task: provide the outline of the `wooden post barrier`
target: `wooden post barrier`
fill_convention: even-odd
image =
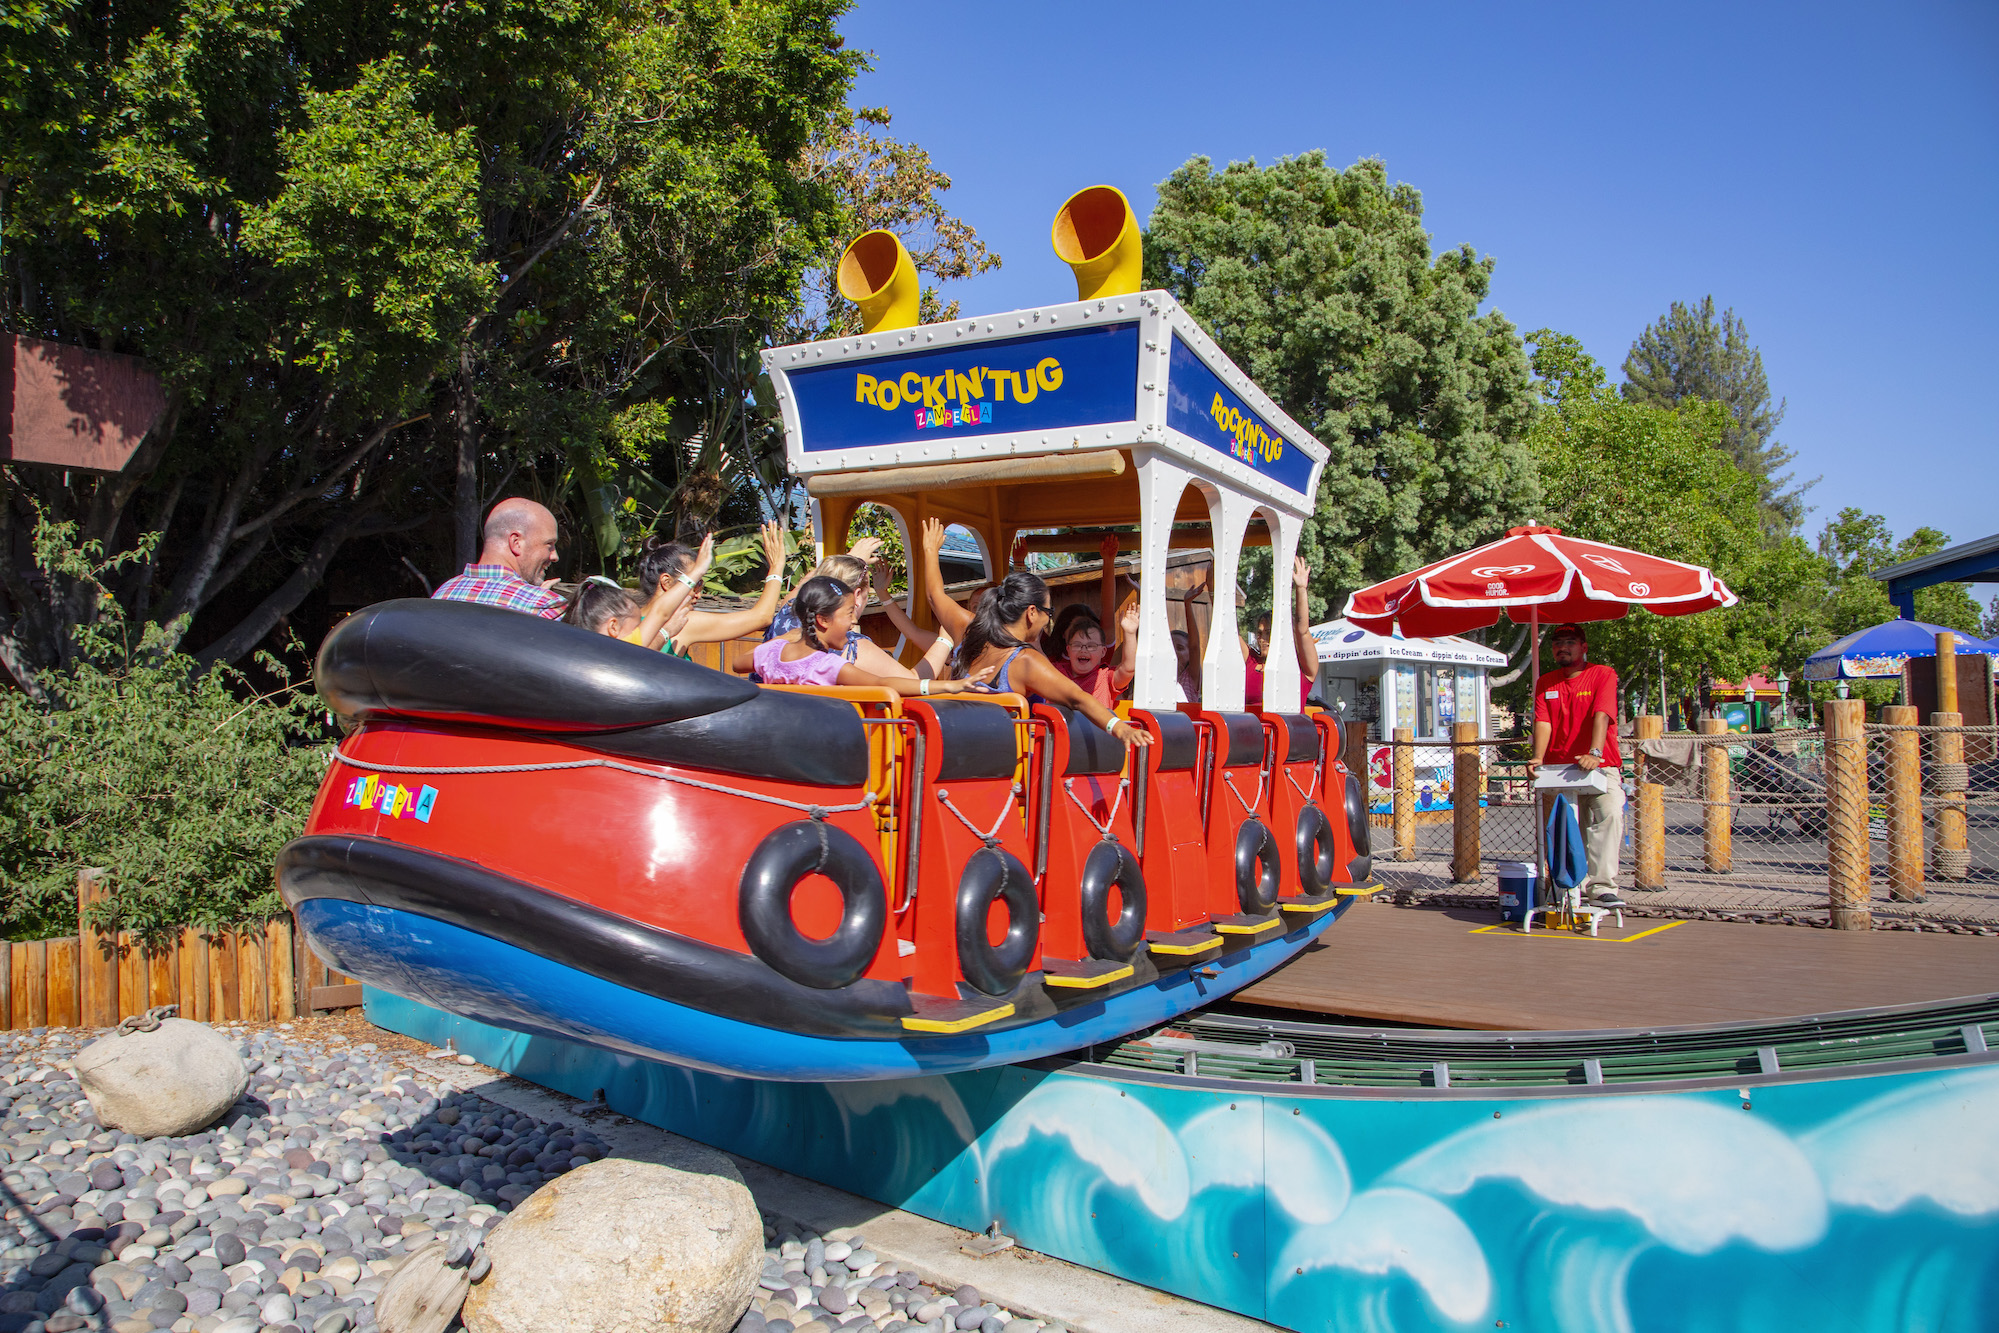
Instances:
[[[1701,747],[1704,849],[1706,867],[1710,873],[1726,873],[1732,869],[1732,816],[1730,758],[1726,744],[1706,744]],[[1726,724],[1719,718],[1699,719],[1698,730],[1703,735],[1725,734]]]
[[[1869,808],[1863,699],[1831,700],[1824,707],[1826,757],[1828,890],[1831,919],[1834,929],[1871,930]]]
[[[79,916],[81,1025],[87,1027],[107,1027],[117,1023],[117,958],[115,937],[84,922]],[[103,880],[106,873],[99,869],[85,869],[78,872],[77,891],[80,913],[107,893]]]
[[[1392,827],[1395,842],[1394,859],[1398,861],[1413,861],[1415,857],[1415,765],[1413,728],[1397,727],[1392,730],[1391,762],[1393,778]]]
[[[1930,766],[1930,784],[1936,800],[1936,836],[1931,865],[1937,879],[1955,881],[1966,879],[1969,871],[1968,825],[1966,803],[1968,776],[1962,731],[1945,730],[1934,733]],[[1936,634],[1936,659],[1938,711],[1931,715],[1931,725],[1941,728],[1958,728],[1963,726],[1963,714],[1959,710],[1954,635],[1947,631]]]
[[[1910,729],[1887,732],[1886,810],[1889,844],[1889,892],[1891,900],[1920,902],[1925,900],[1923,819],[1921,800],[1921,739],[1914,729],[1920,716],[1915,706],[1889,705],[1882,709],[1882,721],[1889,726]]]
[[[1642,890],[1656,891],[1665,889],[1664,860],[1664,785],[1650,780],[1650,762],[1640,752],[1637,765],[1636,806],[1634,824],[1634,888]],[[1641,715],[1635,721],[1635,739],[1640,741],[1660,739],[1664,733],[1664,715]]]
[[[1480,726],[1475,722],[1458,722],[1453,725],[1454,766],[1452,791],[1453,809],[1453,850],[1452,877],[1454,882],[1465,883],[1480,879],[1481,786],[1482,768],[1478,743]]]

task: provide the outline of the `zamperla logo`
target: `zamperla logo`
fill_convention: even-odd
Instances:
[[[1475,577],[1487,579],[1501,579],[1518,576],[1534,572],[1538,568],[1533,563],[1523,565],[1475,567],[1469,571]]]

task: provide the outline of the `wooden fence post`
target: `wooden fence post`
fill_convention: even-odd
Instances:
[[[80,1019],[79,968],[80,962],[80,939],[63,938],[48,941],[48,1020],[51,1026],[72,1027],[78,1026]]]
[[[1454,766],[1452,791],[1453,809],[1453,882],[1474,882],[1480,878],[1481,788],[1482,769],[1478,744],[1480,727],[1477,722],[1457,722],[1453,726]]]
[[[1392,826],[1395,843],[1393,859],[1400,861],[1415,860],[1415,783],[1414,734],[1412,728],[1398,727],[1392,730],[1391,763],[1393,778]]]
[[[1826,759],[1828,888],[1831,918],[1834,929],[1871,930],[1869,808],[1863,699],[1831,700],[1824,707]]]
[[[81,1025],[87,1027],[109,1027],[118,1022],[116,941],[109,933],[83,923],[79,921],[79,959],[81,975]],[[79,911],[105,896],[104,870],[85,869],[78,872],[77,887]]]
[[[1931,865],[1938,880],[1965,880],[1969,871],[1968,828],[1966,801],[1968,778],[1963,733],[1954,730],[1934,733],[1930,763],[1930,785],[1936,800],[1936,836]],[[1938,709],[1931,717],[1931,725],[1941,728],[1961,728],[1964,714],[1959,710],[1954,635],[1947,631],[1936,634],[1936,659]]]
[[[293,943],[291,919],[287,916],[274,918],[266,923],[265,932],[270,1017],[275,1020],[289,1020],[297,1017]]]
[[[1888,726],[1910,729],[1887,733],[1886,812],[1889,840],[1889,891],[1892,900],[1918,902],[1925,900],[1923,819],[1921,804],[1921,738],[1914,729],[1920,716],[1915,706],[1889,705],[1882,709],[1882,720]]]
[[[1730,782],[1730,758],[1725,744],[1706,744],[1701,746],[1703,827],[1706,869],[1713,873],[1725,873],[1732,869],[1732,812]],[[1719,735],[1725,733],[1725,723],[1719,718],[1699,719],[1698,728],[1702,735]]]
[[[1664,889],[1664,785],[1650,780],[1650,763],[1641,752],[1638,757],[1634,838],[1634,888],[1655,891]],[[1641,715],[1635,721],[1635,739],[1641,741],[1660,739],[1664,733],[1664,715]]]

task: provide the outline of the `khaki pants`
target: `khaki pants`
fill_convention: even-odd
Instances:
[[[1619,770],[1604,769],[1611,782],[1609,789],[1601,795],[1575,794],[1588,865],[1588,876],[1581,890],[1586,901],[1599,891],[1617,892],[1617,877],[1621,855],[1626,801]]]

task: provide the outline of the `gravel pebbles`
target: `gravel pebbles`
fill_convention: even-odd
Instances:
[[[207,1133],[145,1140],[99,1127],[67,1064],[98,1032],[57,1029],[0,1035],[0,1333],[66,1333],[78,1329],[200,1333],[374,1333],[374,1302],[400,1258],[434,1239],[445,1242],[447,1260],[483,1276],[483,1232],[546,1180],[606,1154],[607,1145],[584,1125],[541,1121],[455,1089],[425,1070],[425,1057],[339,1037],[308,1038],[288,1025],[262,1030],[222,1024],[253,1073],[244,1099]]]
[[[831,1240],[784,1220],[766,1216],[766,1248],[759,1289],[735,1333],[948,1333],[953,1330],[1000,1333],[1069,1333],[1065,1325],[1017,1316],[968,1285],[943,1292],[869,1249],[863,1235]]]
[[[456,1089],[429,1068],[471,1062],[456,1052],[383,1048],[403,1044],[222,1024],[253,1072],[246,1097],[206,1133],[146,1140],[99,1127],[67,1063],[100,1032],[69,1028],[0,1034],[0,1333],[151,1333],[376,1333],[374,1302],[402,1257],[437,1239],[448,1263],[485,1276],[484,1232],[545,1181],[607,1154],[608,1146],[585,1125],[540,1120]],[[1068,1333],[1064,1326],[1016,1316],[969,1286],[942,1292],[870,1250],[862,1236],[830,1240],[785,1219],[764,1215],[765,1251],[759,1290],[737,1333]]]

